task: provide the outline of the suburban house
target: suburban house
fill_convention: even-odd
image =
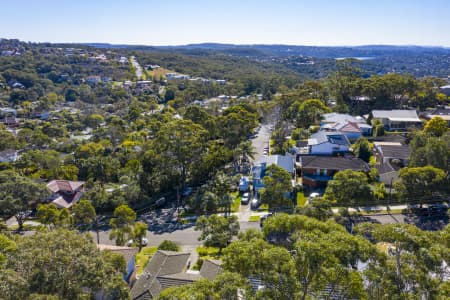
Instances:
[[[410,154],[411,154],[411,150],[409,146],[394,142],[374,142],[374,146],[375,156],[378,162],[381,164],[389,162],[397,165],[404,166],[408,165]]]
[[[20,120],[14,116],[6,116],[2,119],[0,119],[0,123],[2,123],[7,127],[14,128],[19,126],[20,124]]]
[[[447,126],[450,127],[450,106],[441,106],[428,113],[424,114],[424,118],[425,118],[428,120],[430,120],[435,117],[439,117],[443,119],[447,122]]]
[[[328,124],[340,123],[351,122],[355,123],[366,124],[366,122],[364,118],[359,116],[352,116],[348,114],[344,114],[338,113],[332,112],[334,113],[327,113],[322,115],[321,125]]]
[[[298,161],[296,164],[301,171],[302,182],[303,186],[307,186],[313,188],[322,187],[326,187],[328,181],[333,179],[333,177],[337,172],[350,169],[351,170],[358,171],[369,172],[370,168],[368,164],[362,160],[358,158],[323,156],[299,156]]]
[[[357,123],[349,121],[340,123],[326,124],[321,126],[321,130],[331,132],[339,132],[345,135],[350,141],[354,141],[364,135],[370,135],[372,130],[372,126],[364,123]]]
[[[97,244],[97,248],[102,251],[110,251],[114,253],[122,255],[125,259],[126,263],[126,273],[124,276],[124,280],[131,285],[135,279],[136,265],[136,255],[138,252],[138,248],[132,247],[120,246],[101,244]]]
[[[5,108],[0,108],[0,116],[17,116],[17,110],[12,108],[7,107]]]
[[[446,86],[441,86],[440,89],[441,92],[448,96],[450,96],[450,85],[444,85]]]
[[[371,113],[372,120],[379,120],[384,126],[388,131],[404,131],[411,127],[418,127],[422,126],[422,121],[418,117],[416,110],[373,110]]]
[[[84,186],[85,182],[79,181],[57,180],[51,180],[47,185],[47,189],[53,193],[48,200],[54,204],[59,208],[69,208],[79,201],[84,191]]]
[[[295,170],[294,157],[289,154],[284,155],[276,155],[264,156],[254,165],[252,170],[253,178],[253,186],[255,193],[259,190],[264,187],[263,180],[267,167],[273,164],[277,165],[285,170],[294,178],[296,173]]]
[[[0,163],[8,163],[15,162],[18,158],[18,151],[10,149],[6,149],[8,150],[0,151]]]
[[[247,192],[249,190],[250,186],[250,181],[248,176],[244,176],[240,178],[239,185],[239,191],[242,192]]]
[[[131,289],[131,300],[138,300],[157,298],[163,290],[170,287],[179,286],[190,284],[203,278],[214,279],[222,270],[219,261],[205,260],[200,271],[186,271],[189,261],[190,253],[186,253],[158,250],[153,256],[136,282]]]
[[[86,79],[85,79],[88,84],[96,84],[101,82],[101,77],[96,75],[89,75],[91,76],[87,76]]]
[[[383,163],[375,165],[375,167],[378,171],[379,181],[385,184],[385,186],[391,187],[394,182],[399,179],[399,171],[398,173],[399,167],[395,168],[388,162],[384,163]]]
[[[50,112],[48,111],[44,111],[40,112],[33,112],[31,118],[33,119],[48,120],[50,117]]]
[[[309,155],[334,155],[341,154],[349,152],[350,145],[351,145],[349,140],[345,134],[338,132],[332,132],[320,131],[312,135],[308,142]]]

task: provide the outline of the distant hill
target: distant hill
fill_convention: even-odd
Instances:
[[[174,51],[189,52],[201,50],[209,50],[243,56],[286,56],[301,55],[322,58],[359,57],[402,56],[408,55],[429,54],[446,54],[450,55],[450,48],[440,47],[406,45],[408,46],[382,45],[346,46],[307,46],[285,45],[266,45],[262,44],[248,45],[223,44],[217,43],[207,43],[193,44],[174,46],[156,46],[134,45],[120,45],[101,43],[88,43],[89,46],[100,48],[115,48],[135,50],[169,50]]]
[[[240,51],[248,51],[252,50],[262,54],[273,56],[285,56],[300,55],[321,58],[354,57],[373,57],[399,55],[414,55],[426,53],[429,54],[450,54],[450,48],[438,47],[410,46],[371,45],[347,47],[309,46],[273,45],[238,45],[226,44],[204,43],[202,44],[192,44],[183,46],[167,47],[158,47],[156,48],[177,49],[205,49],[223,52],[232,52],[237,53]]]

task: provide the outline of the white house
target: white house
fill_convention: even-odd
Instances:
[[[18,151],[10,149],[7,149],[9,150],[0,151],[0,162],[4,162],[8,163],[15,162],[18,158]]]
[[[359,116],[352,116],[347,114],[331,113],[327,113],[322,116],[323,118],[321,122],[321,129],[327,131],[339,131],[347,136],[349,140],[354,140],[358,139],[362,135],[372,135],[372,127],[366,123],[365,119]]]
[[[338,132],[331,132],[319,131],[311,136],[311,137],[308,141],[309,155],[334,155],[349,152],[350,145],[351,145],[346,135],[342,133]]]
[[[416,110],[373,110],[371,114],[373,120],[380,120],[381,122],[387,130],[392,131],[400,130],[402,131],[407,129],[410,127],[417,127],[422,125],[422,121],[418,117]]]

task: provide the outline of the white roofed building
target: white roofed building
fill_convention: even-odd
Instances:
[[[373,120],[380,120],[381,122],[388,131],[405,131],[411,127],[418,127],[422,126],[422,121],[418,117],[416,110],[373,110],[371,114]]]

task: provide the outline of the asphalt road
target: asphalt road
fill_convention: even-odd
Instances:
[[[200,232],[194,230],[194,224],[180,226],[179,229],[174,228],[173,232],[169,227],[166,231],[157,232],[147,231],[148,246],[157,246],[165,240],[170,240],[175,242],[180,245],[182,251],[191,253],[190,258],[192,268],[197,260],[198,256],[196,248],[203,243],[197,239],[200,237]],[[99,231],[100,243],[114,245],[114,241],[109,240],[110,229],[103,231]],[[259,228],[259,222],[250,222],[246,221],[240,223],[241,232],[251,228]],[[97,241],[97,237],[96,232],[90,232],[95,242]],[[175,225],[167,224],[168,227]]]
[[[254,161],[259,161],[263,154],[264,147],[268,147],[271,134],[270,130],[269,129],[270,124],[263,124],[265,125],[261,125],[261,127],[256,136],[256,137],[251,140],[256,154],[254,156]]]
[[[134,56],[129,57],[131,58],[131,62],[135,69],[137,79],[140,80],[142,76],[143,71],[141,66],[139,64]]]

